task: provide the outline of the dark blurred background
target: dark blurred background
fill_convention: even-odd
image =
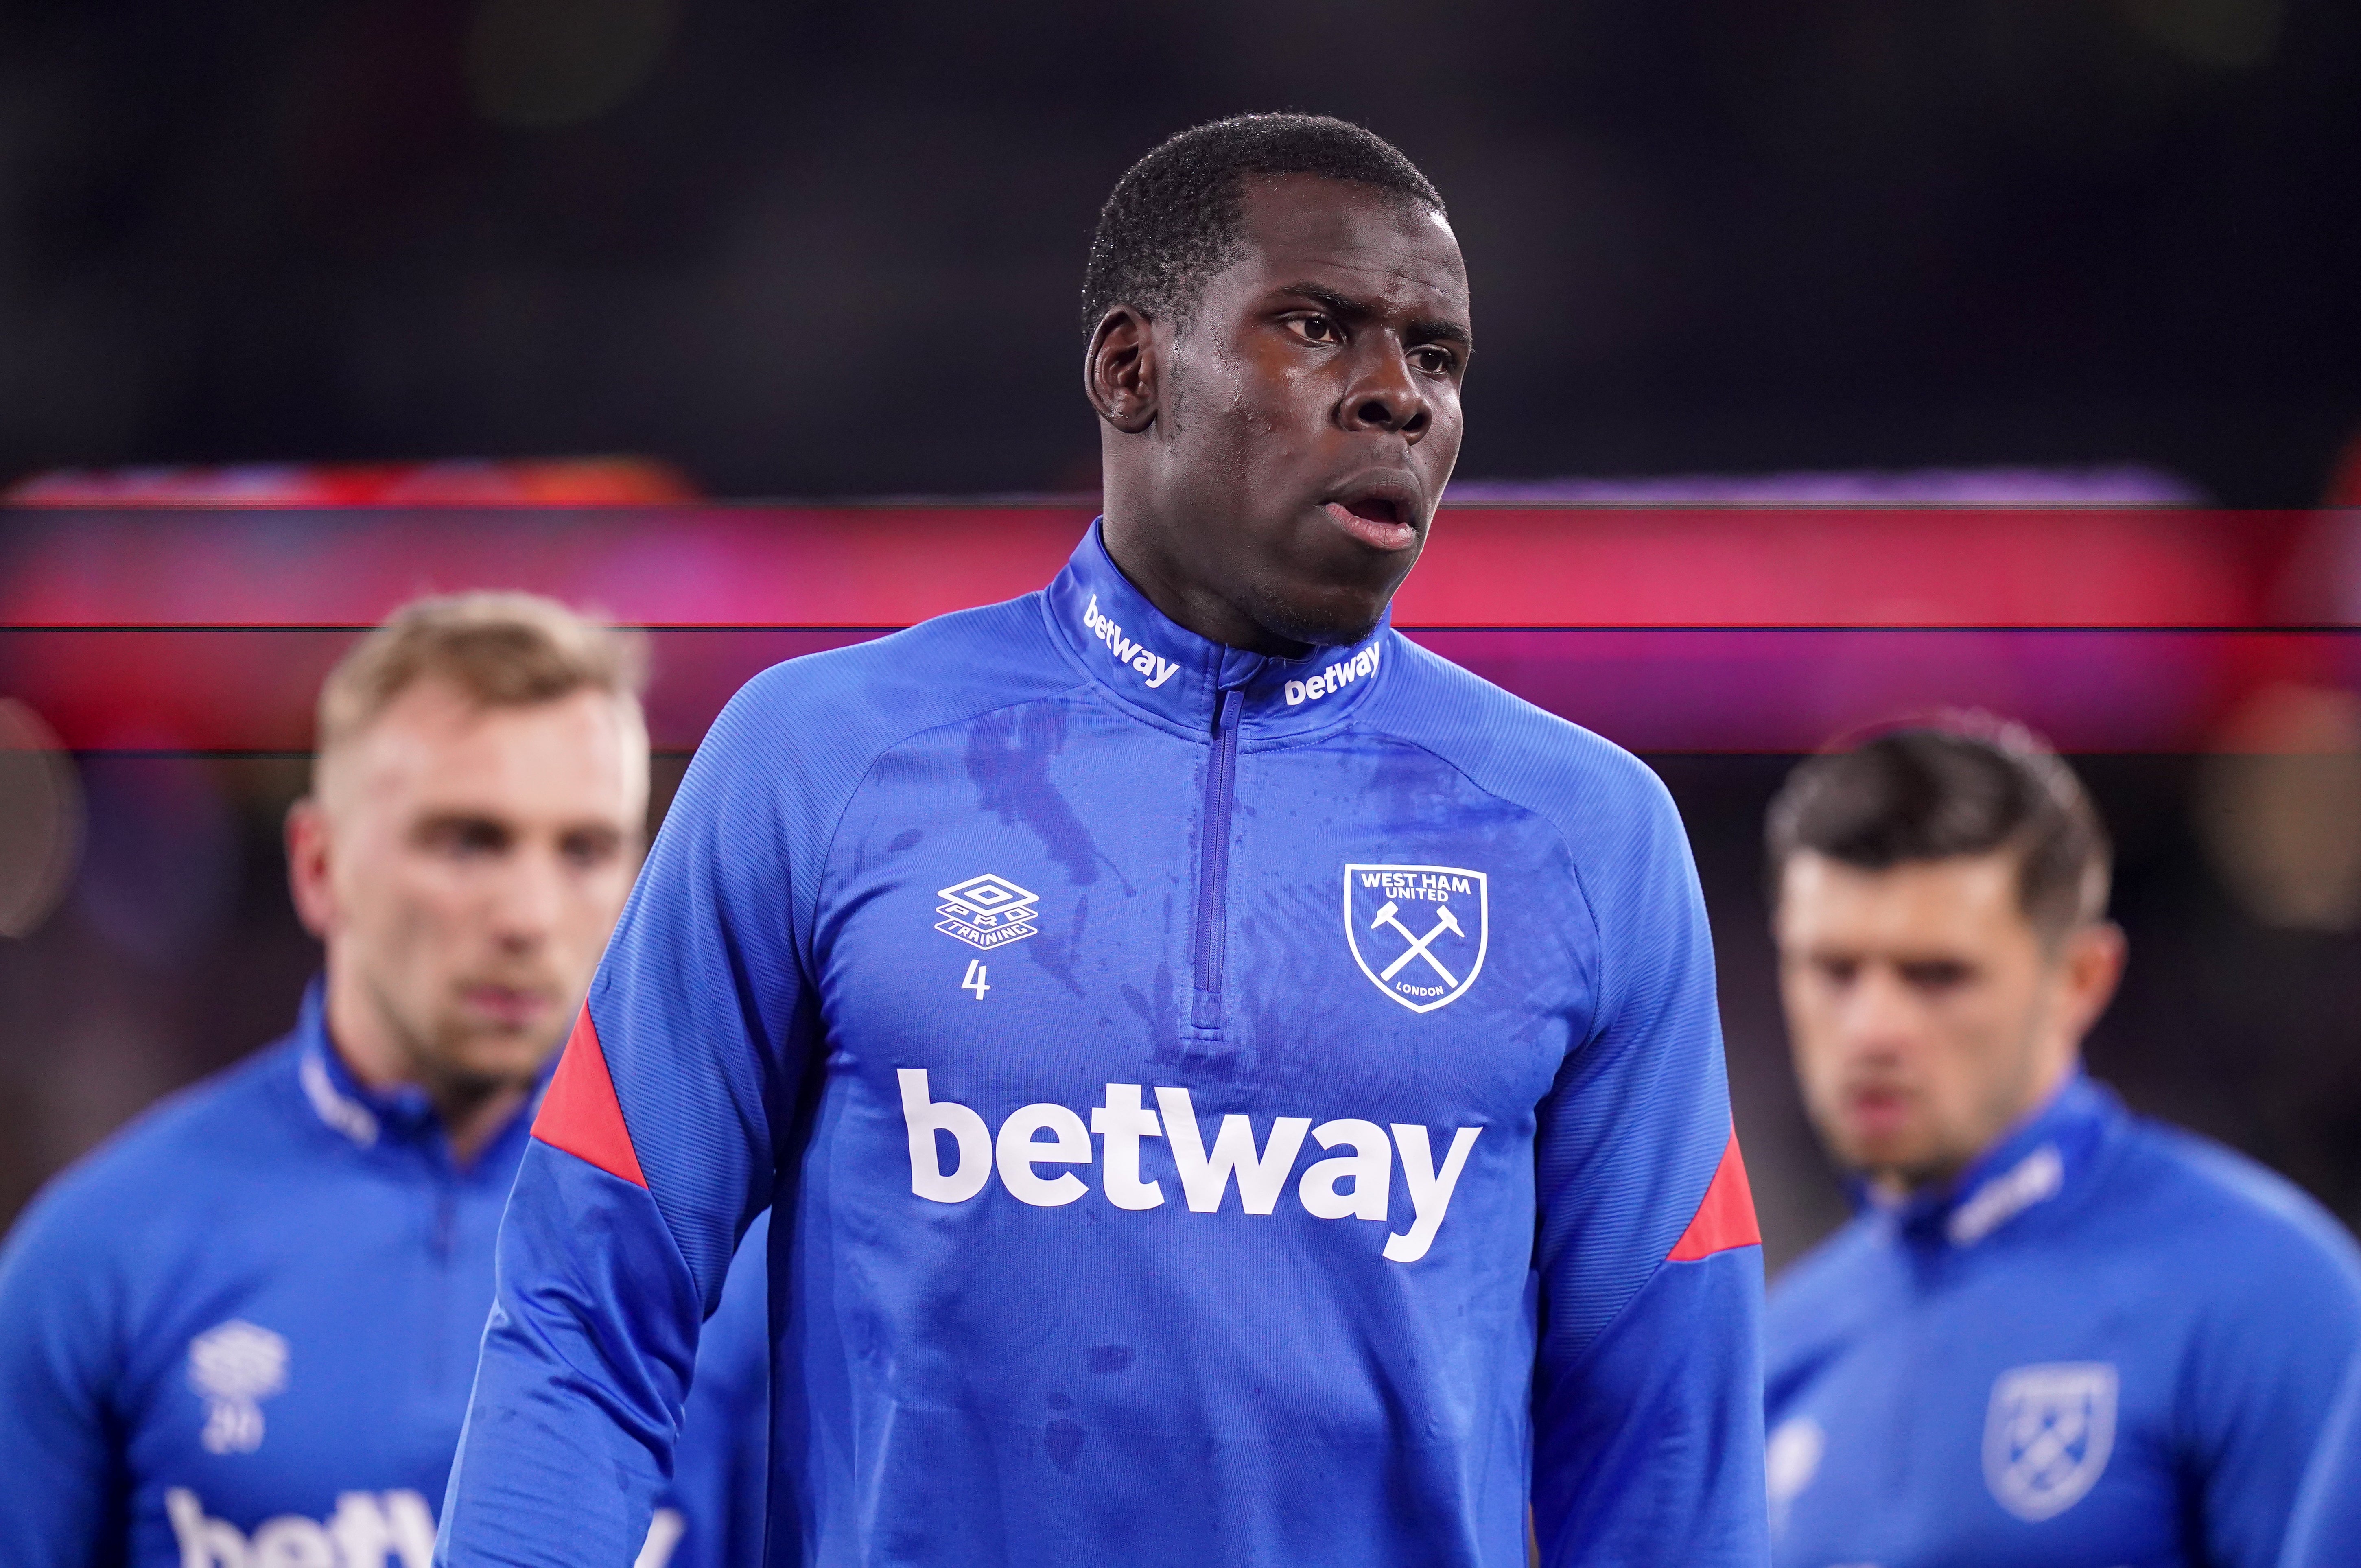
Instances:
[[[1211,1],[1187,6],[721,4],[708,0],[358,0],[330,6],[22,0],[0,12],[0,477],[61,465],[644,451],[674,459],[710,494],[742,496],[1072,490],[1094,484],[1095,436],[1077,390],[1079,268],[1098,203],[1126,165],[1170,131],[1234,111],[1296,107],[1354,116],[1398,141],[1444,191],[1472,265],[1479,334],[1465,477],[2141,460],[2178,471],[2229,506],[2312,501],[2361,410],[2361,15],[2339,0],[1593,1],[1455,5]]]
[[[62,467],[645,454],[720,497],[1080,493],[1096,487],[1096,434],[1079,393],[1079,269],[1098,203],[1125,166],[1168,132],[1240,109],[1307,108],[1355,117],[1398,142],[1444,191],[1472,268],[1478,333],[1460,493],[1513,495],[1518,481],[1997,467],[2142,474],[2127,488],[2246,507],[2307,506],[2323,497],[2361,414],[2361,10],[2323,0],[1803,0],[1785,5],[1592,0],[1522,5],[807,5],[654,0],[358,0],[333,6],[27,0],[0,11],[0,483]],[[2134,1100],[2257,1153],[2361,1223],[2361,703],[2335,687],[2289,688],[2252,747],[2081,760],[2123,844],[2116,907],[2133,939],[2131,976],[2092,1054]],[[71,760],[82,849],[54,913],[0,944],[0,1223],[52,1171],[153,1099],[280,1033],[316,958],[287,907],[277,825],[307,774],[300,755],[205,755],[134,736]],[[1721,948],[1733,1085],[1775,1267],[1842,1212],[1787,1080],[1756,868],[1760,812],[1791,757],[1658,754],[1695,837]],[[26,800],[54,783],[0,733],[1,797]]]

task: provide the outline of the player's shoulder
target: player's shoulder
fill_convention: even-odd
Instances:
[[[2242,1280],[2285,1286],[2301,1280],[2361,1301],[2361,1249],[2334,1216],[2296,1185],[2256,1161],[2198,1133],[2143,1117],[2133,1117],[2125,1135],[2125,1153],[2113,1183],[2124,1206],[2132,1206],[2175,1252],[2210,1259],[2202,1276],[2232,1289]]]
[[[1634,754],[1589,729],[1543,710],[1396,632],[1387,652],[1395,670],[1371,707],[1370,719],[1402,740],[1420,745],[1461,772],[1479,786],[1554,820],[1572,839],[1598,842],[1602,828],[1627,836],[1635,828],[1679,834],[1678,814],[1662,780]]]
[[[284,1039],[159,1101],[54,1177],[31,1201],[12,1231],[11,1245],[76,1255],[135,1247],[162,1226],[218,1222],[221,1183],[245,1171],[269,1172],[281,1168],[272,1153],[287,1145],[291,1108],[295,1104],[297,1041]]]
[[[1792,1399],[1814,1384],[1826,1367],[1853,1352],[1881,1322],[1889,1321],[1905,1306],[1889,1232],[1878,1217],[1863,1213],[1789,1266],[1773,1284],[1766,1299],[1763,1332],[1765,1409],[1769,1420],[1776,1423]]]
[[[1012,600],[941,616],[880,638],[787,661],[755,674],[733,697],[709,732],[706,747],[728,753],[829,755],[847,760],[873,757],[916,733],[1071,689],[1082,678],[1060,649],[1043,617],[1039,592]]]
[[[1894,1261],[1886,1227],[1878,1215],[1862,1212],[1789,1265],[1771,1286],[1766,1301],[1765,1323],[1767,1350],[1774,1361],[1791,1346],[1844,1332],[1855,1316],[1882,1293]]]

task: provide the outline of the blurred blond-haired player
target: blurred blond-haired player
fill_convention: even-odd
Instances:
[[[641,641],[539,597],[486,593],[418,600],[359,641],[323,685],[313,791],[290,811],[286,838],[293,902],[326,955],[289,1037],[159,1106],[49,1186],[15,1227],[0,1261],[0,1543],[17,1568],[425,1568],[493,1287],[493,1241],[537,1096],[631,886],[643,846],[650,777]],[[686,1568],[749,1558],[755,1504],[732,1491],[762,1435],[760,1290],[743,1332],[726,1306],[685,1435],[675,1488],[641,1555],[642,1568]]]

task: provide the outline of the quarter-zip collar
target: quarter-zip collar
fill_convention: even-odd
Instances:
[[[2030,1212],[2039,1211],[2069,1191],[2089,1172],[2110,1138],[2129,1115],[2113,1092],[2077,1070],[2048,1102],[1989,1148],[1949,1183],[1895,1203],[1879,1200],[1864,1184],[1855,1184],[1855,1203],[1882,1212],[1900,1235],[1915,1244],[1953,1249],[1971,1248]]]
[[[330,1038],[324,1016],[324,977],[315,977],[304,992],[295,1030],[297,1079],[304,1100],[322,1123],[360,1149],[409,1149],[447,1168],[451,1164],[449,1144],[429,1094],[419,1085],[402,1084],[379,1090],[364,1084],[352,1073]],[[513,1169],[515,1153],[520,1153],[524,1132],[557,1063],[554,1052],[522,1109],[482,1150],[468,1168],[472,1171]]]
[[[1236,721],[1243,744],[1306,732],[1337,723],[1364,701],[1395,655],[1389,612],[1368,636],[1348,646],[1317,650],[1303,659],[1288,659],[1230,648],[1188,630],[1159,611],[1116,567],[1104,546],[1101,520],[1095,521],[1045,595],[1045,613],[1079,665],[1117,702],[1153,719],[1197,737],[1212,737],[1224,692],[1235,694]]]

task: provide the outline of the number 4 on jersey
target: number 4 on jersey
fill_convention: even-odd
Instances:
[[[971,959],[965,977],[961,983],[961,989],[972,992],[977,1001],[982,1002],[990,988],[986,981],[987,969],[981,959]]]

